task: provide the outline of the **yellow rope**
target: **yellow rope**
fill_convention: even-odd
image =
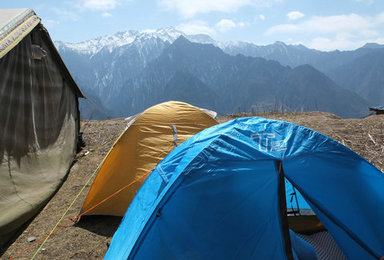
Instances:
[[[46,242],[50,236],[50,235],[54,233],[60,223],[64,218],[68,212],[72,207],[79,197],[83,191],[100,168],[104,161],[107,156],[104,159],[98,166],[91,175],[87,181],[66,210],[62,216],[51,231],[50,233],[45,239],[40,246],[36,251],[32,257],[31,260],[33,260],[39,252]],[[99,148],[94,151],[97,151],[104,147],[105,146],[111,143],[113,140],[109,142],[108,141],[105,145],[98,147]],[[114,147],[112,145],[112,147],[110,150]]]
[[[143,181],[151,172],[150,170],[147,174],[142,175],[139,179],[135,180],[123,187],[118,190],[90,208],[82,213],[76,217],[72,219],[65,224],[55,230],[40,240],[34,243],[34,244],[20,252],[16,255],[9,260],[12,260],[19,256],[25,252],[41,242],[48,237],[62,229],[71,223],[75,221],[84,215],[108,200],[115,196],[122,191],[135,183]]]

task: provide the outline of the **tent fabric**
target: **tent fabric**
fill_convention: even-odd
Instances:
[[[16,232],[19,227],[30,219],[54,193],[65,177],[76,153],[76,146],[79,124],[78,97],[82,96],[80,91],[65,67],[45,29],[41,24],[37,24],[10,50],[0,60],[0,126],[2,130],[0,136],[0,247]],[[7,32],[12,36],[14,31],[28,19],[36,16],[30,8],[17,10],[0,10],[1,39],[4,40],[3,33]],[[6,23],[4,17],[8,17],[10,21]]]
[[[323,232],[318,232],[313,234],[307,235],[301,234],[297,234],[297,236],[301,238],[308,243],[312,245],[316,253],[318,260],[348,260],[336,244],[332,237],[330,235],[327,231],[321,231]]]
[[[384,206],[384,175],[379,170],[348,148],[330,138],[309,129],[286,122],[259,118],[242,118],[209,128],[192,137],[176,148],[159,164],[146,180],[133,200],[113,238],[105,259],[289,259],[285,247],[290,239],[285,236],[280,216],[278,201],[285,198],[278,197],[278,173],[275,162],[281,160],[285,176],[302,194],[348,259],[377,259],[384,254]]]
[[[217,121],[209,114],[203,110],[183,102],[169,101],[149,108],[142,113],[127,119],[128,126],[115,143],[104,160],[90,189],[82,207],[82,211],[87,211],[87,215],[112,215],[123,216],[129,204],[140,187],[146,175],[153,170],[156,165],[171,151],[178,145],[190,137],[204,129],[217,124]],[[93,209],[90,209],[104,199],[118,190],[132,182],[135,183],[124,190],[117,195]]]
[[[299,236],[294,232],[290,229],[290,236],[292,247],[293,255],[298,259],[313,260],[317,260],[318,258],[314,247],[309,243]]]

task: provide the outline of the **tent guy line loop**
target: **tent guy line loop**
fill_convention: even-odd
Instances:
[[[107,201],[121,192],[130,186],[134,184],[142,179],[144,179],[153,171],[149,171],[138,179],[133,181],[125,186],[121,188],[98,203],[91,208],[86,211],[83,212],[63,225],[51,232],[47,235],[30,246],[17,254],[8,260],[12,260],[19,256],[25,252],[32,248],[36,245],[46,240],[55,233],[72,223],[79,219],[84,215],[95,208]],[[34,255],[31,259],[33,259]]]

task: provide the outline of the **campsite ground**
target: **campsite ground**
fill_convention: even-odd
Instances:
[[[0,252],[0,259],[9,259],[17,255],[45,237],[49,233],[69,207],[84,186],[86,187],[76,200],[58,226],[64,225],[79,215],[82,202],[92,182],[86,183],[105,156],[115,140],[125,128],[125,122],[123,118],[103,121],[85,120],[81,122],[83,137],[87,146],[76,156],[76,160],[66,180],[50,201],[36,217],[4,251]],[[384,172],[384,115],[367,117],[362,119],[341,119],[331,114],[320,112],[304,112],[302,113],[277,113],[257,114],[257,116],[288,121],[311,128],[335,139],[349,147],[370,161]],[[122,218],[119,217],[97,216],[83,217],[78,223],[70,223],[51,236],[42,247],[34,259],[102,259],[110,241]],[[42,243],[39,243],[20,255],[15,259],[30,259]],[[219,118],[220,123],[236,117],[252,116],[249,114],[241,114],[237,115],[230,115]],[[28,243],[33,238],[37,240]]]

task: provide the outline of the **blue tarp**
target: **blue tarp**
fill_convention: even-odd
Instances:
[[[285,247],[289,238],[283,226],[279,209],[279,176],[275,161],[281,161],[285,176],[303,196],[333,237],[348,259],[376,259],[384,255],[384,175],[366,160],[338,142],[314,131],[291,123],[260,118],[242,118],[209,128],[192,137],[173,150],[155,169],[146,180],[132,202],[113,238],[105,259],[288,259]]]

